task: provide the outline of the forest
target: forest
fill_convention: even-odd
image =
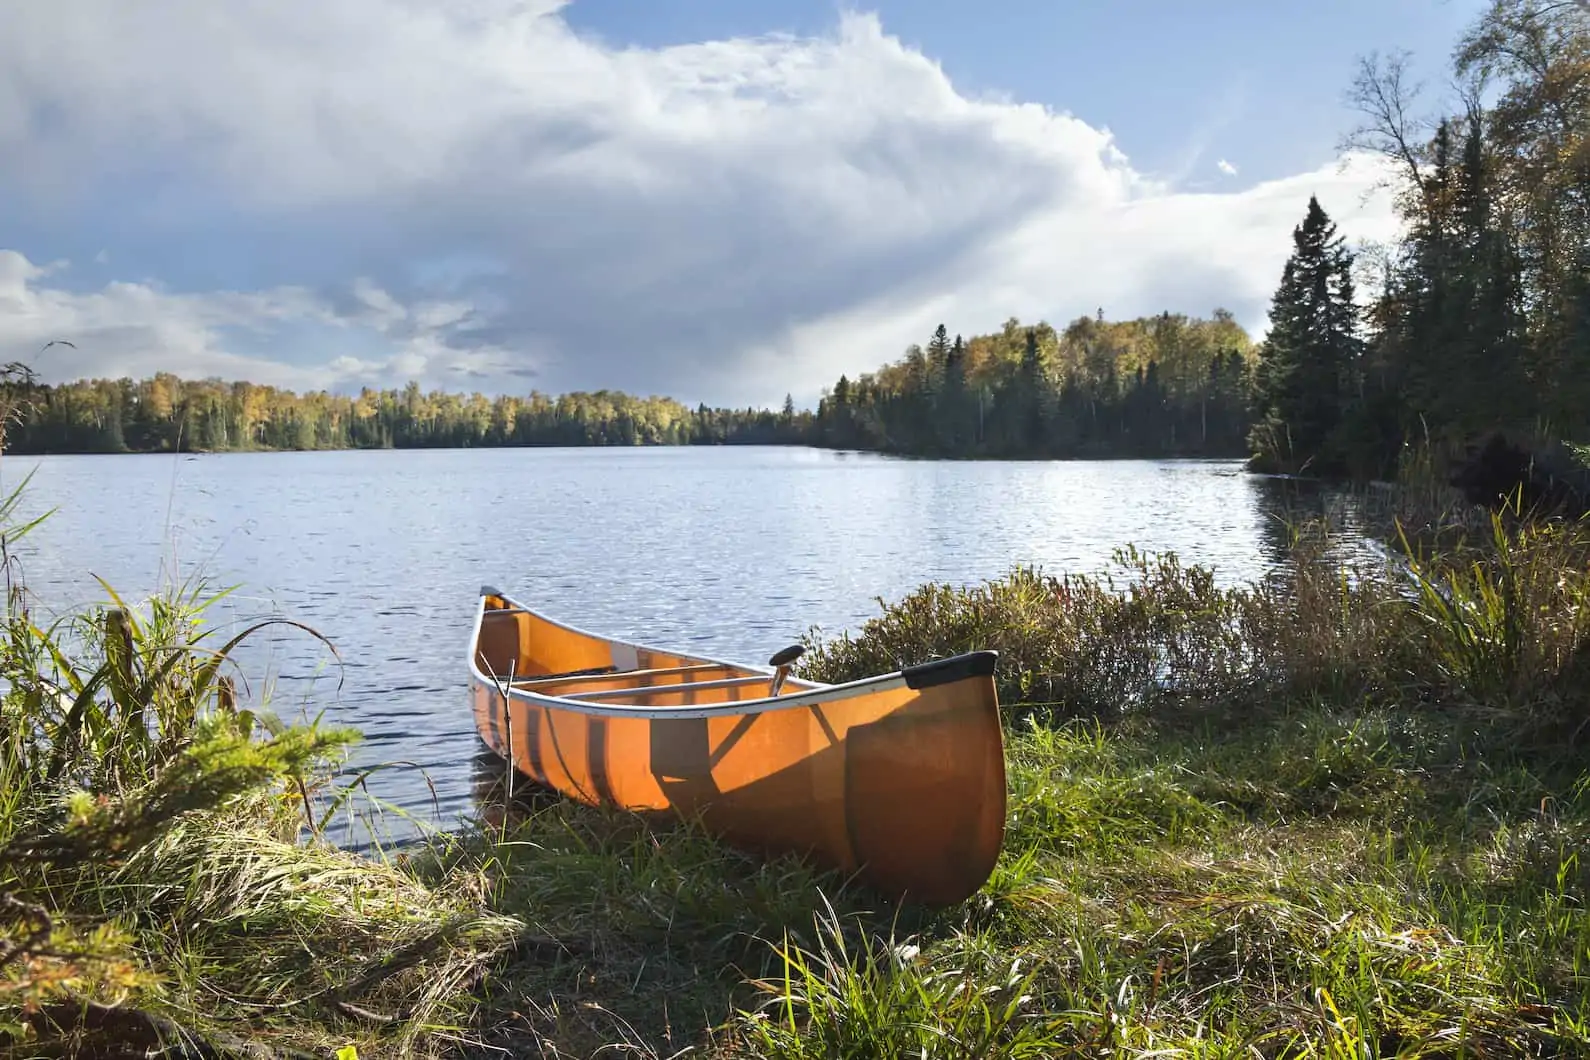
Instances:
[[[363,390],[353,398],[321,391],[301,393],[239,381],[187,380],[164,372],[143,381],[94,379],[50,387],[18,374],[10,384],[15,414],[6,439],[7,449],[20,454],[376,448],[407,448],[800,443],[808,436],[810,413],[797,413],[789,401],[782,411],[688,408],[670,398],[633,396],[616,391],[576,392],[553,397],[536,392],[524,397],[468,395],[445,391],[422,392],[412,381],[403,390]]]
[[[487,397],[406,387],[345,396],[160,374],[144,381],[95,379],[50,386],[13,378],[7,397],[17,413],[5,441],[17,453],[568,445],[799,444],[943,457],[1246,456],[1254,469],[1350,478],[1392,477],[1414,451],[1452,454],[1488,431],[1583,442],[1590,408],[1590,20],[1576,3],[1501,0],[1473,25],[1450,57],[1456,104],[1426,111],[1402,54],[1365,58],[1348,93],[1363,122],[1343,145],[1388,161],[1403,233],[1393,244],[1349,247],[1317,198],[1305,204],[1271,303],[1265,337],[1256,343],[1224,308],[1204,318],[1169,312],[1111,323],[1101,310],[1062,327],[1011,319],[991,335],[955,336],[943,325],[888,364],[825,388],[816,410],[688,407],[675,400],[609,391]]]
[[[1479,19],[1453,52],[1450,75],[1459,92],[1455,109],[1426,112],[1402,54],[1363,59],[1349,96],[1363,118],[1349,145],[1389,160],[1404,234],[1392,245],[1349,250],[1319,202],[1310,200],[1272,303],[1269,330],[1258,351],[1253,398],[1255,421],[1250,441],[1255,467],[1352,477],[1391,476],[1411,452],[1453,455],[1482,435],[1501,432],[1542,440],[1584,441],[1590,419],[1590,17],[1580,4],[1500,0]]]
[[[5,441],[17,453],[297,450],[352,448],[753,444],[803,444],[933,455],[1243,455],[1252,342],[1226,312],[1209,321],[1169,315],[1117,324],[1084,317],[1059,334],[1046,323],[1024,328],[1011,319],[1000,333],[950,341],[942,324],[924,349],[913,344],[901,361],[851,383],[843,378],[812,414],[786,399],[781,410],[688,407],[673,399],[604,391],[518,397],[422,390],[413,382],[401,390],[364,390],[353,397],[215,380],[185,380],[164,372],[144,381],[97,379],[52,386],[21,379],[11,383],[17,415]]]
[[[813,444],[937,456],[1044,457],[1165,456],[1244,456],[1250,417],[1253,342],[1228,311],[1217,309],[1209,320],[1170,314],[1111,323],[1102,314],[1077,319],[1060,332],[1043,322],[1025,328],[1012,317],[997,334],[950,339],[942,324],[924,349],[914,344],[899,361],[852,381],[843,376],[821,400],[811,428]]]
[[[1457,105],[1427,110],[1408,74],[1407,54],[1365,57],[1347,95],[1362,121],[1343,145],[1387,161],[1403,235],[1391,244],[1349,247],[1316,197],[1303,204],[1261,341],[1253,344],[1224,310],[1205,321],[1167,314],[1115,324],[1083,317],[1058,334],[1044,323],[1024,328],[1012,319],[1000,334],[951,342],[941,328],[929,344],[874,374],[840,379],[822,399],[813,426],[815,443],[930,454],[1008,456],[1135,455],[1249,456],[1253,469],[1339,478],[1391,478],[1420,453],[1440,461],[1457,457],[1482,436],[1499,432],[1534,441],[1583,441],[1590,436],[1590,20],[1581,3],[1499,0],[1466,32],[1450,58]]]

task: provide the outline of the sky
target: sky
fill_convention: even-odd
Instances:
[[[1360,54],[1410,49],[1415,73],[1442,89],[1449,52],[1484,0],[1210,0],[883,0],[856,7],[825,0],[207,0],[0,0],[0,360],[29,362],[46,381],[172,373],[343,392],[407,384],[491,394],[609,388],[719,405],[813,404],[825,386],[893,360],[939,325],[970,336],[1004,322],[1229,309],[1256,337],[1309,195],[1317,195],[1349,239],[1387,239],[1397,230],[1375,159],[1344,154],[1340,141],[1357,120],[1344,98]]]

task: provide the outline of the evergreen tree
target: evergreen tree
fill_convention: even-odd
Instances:
[[[950,343],[945,325],[941,322],[937,327],[928,346],[928,356],[931,370],[936,374],[941,376],[946,366],[950,348]]]
[[[1260,350],[1256,396],[1261,418],[1252,440],[1260,466],[1294,469],[1339,470],[1342,458],[1338,431],[1350,402],[1357,397],[1359,353],[1351,271],[1352,259],[1333,223],[1314,196],[1310,197],[1305,219],[1293,232],[1294,248],[1285,265],[1280,286],[1271,300],[1270,332]]]
[[[1028,451],[1041,450],[1044,445],[1043,392],[1045,388],[1045,368],[1036,329],[1029,326],[1025,331],[1025,345],[1021,363],[1022,399],[1021,405],[1025,410],[1025,420],[1018,444],[1021,449]]]
[[[1449,366],[1454,392],[1453,417],[1465,434],[1481,431],[1494,422],[1517,422],[1522,412],[1521,344],[1523,339],[1523,321],[1519,305],[1519,268],[1515,249],[1499,224],[1493,204],[1493,177],[1486,153],[1481,115],[1471,113],[1455,193],[1455,212],[1460,246],[1458,292],[1461,300],[1458,309],[1466,326],[1454,351],[1457,363]]]
[[[958,333],[944,353],[943,382],[936,396],[935,419],[937,452],[956,454],[967,444],[969,435],[964,426],[967,416],[968,402],[966,384],[965,343]]]

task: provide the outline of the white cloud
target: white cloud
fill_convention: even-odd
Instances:
[[[227,353],[214,342],[216,328],[230,324],[247,325],[290,314],[298,293],[286,291],[263,295],[210,294],[193,296],[171,295],[142,284],[114,283],[90,294],[75,294],[37,282],[62,270],[38,266],[16,251],[0,250],[0,345],[6,360],[19,359],[34,366],[47,378],[59,379],[88,374],[145,374],[176,365],[196,374],[250,372],[261,382],[283,382],[291,373],[275,361],[255,361]],[[44,348],[54,340],[69,340],[77,349],[62,345]]]
[[[1217,168],[1224,174],[1228,176],[1233,176],[1237,175],[1238,171],[1237,167],[1225,159],[1220,159],[1217,163]]]
[[[610,386],[709,401],[772,403],[890,359],[941,321],[966,334],[993,327],[1010,315],[1061,321],[1102,305],[1110,315],[1229,306],[1255,328],[1311,191],[1352,235],[1388,232],[1389,207],[1358,208],[1369,175],[1332,168],[1224,195],[1182,193],[1139,176],[1102,130],[1038,106],[960,96],[936,64],[887,35],[873,16],[845,15],[831,36],[721,41],[659,50],[609,48],[572,34],[553,0],[424,6],[409,0],[80,1],[71,5],[11,4],[0,46],[0,153],[29,163],[0,172],[0,197],[141,278],[91,291],[70,287],[70,268],[45,275],[32,261],[60,255],[45,239],[0,259],[0,357],[28,355],[50,338],[72,339],[79,353],[46,367],[51,376],[173,370],[303,386],[422,383],[513,390]]]
[[[433,385],[466,386],[469,380],[524,366],[510,364],[499,348],[450,349],[437,338],[440,330],[460,318],[460,308],[438,302],[401,307],[385,292],[362,278],[352,285],[369,312],[342,316],[305,289],[282,288],[259,292],[174,293],[150,284],[116,282],[82,295],[36,282],[64,270],[59,262],[54,268],[38,266],[14,251],[0,250],[0,347],[7,360],[22,360],[50,381],[93,376],[142,378],[166,370],[194,377],[217,376],[297,389],[352,388],[368,383],[395,386],[415,377]],[[314,364],[234,352],[250,336],[268,341],[290,326],[313,334],[318,342],[333,346],[349,341],[382,346],[388,354],[374,359],[333,354]],[[63,338],[72,345],[49,345]]]

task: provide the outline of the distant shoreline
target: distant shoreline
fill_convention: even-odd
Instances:
[[[1247,454],[1220,454],[1086,453],[1058,455],[930,454],[819,445],[805,442],[758,442],[607,444],[534,443],[480,446],[356,446],[309,448],[250,448],[165,450],[23,449],[7,445],[3,455],[9,457],[99,456],[106,457],[269,455],[356,452],[394,452],[534,450],[601,450],[756,449],[803,449],[849,455],[864,455],[911,462],[984,463],[1040,463],[1158,461],[1199,462],[1248,462]],[[1307,476],[1266,475],[1272,477],[1307,479]]]

